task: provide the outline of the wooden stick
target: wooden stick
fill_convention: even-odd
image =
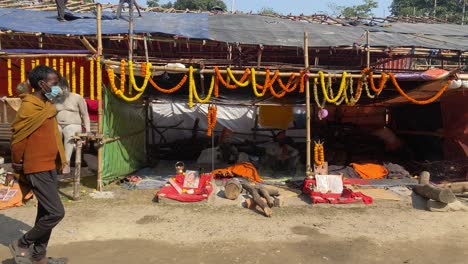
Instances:
[[[83,142],[81,138],[78,138],[75,143],[76,148],[75,155],[75,170],[74,174],[73,191],[73,200],[76,201],[80,199],[80,186],[81,166],[81,160],[82,146]]]
[[[311,126],[310,122],[311,118],[310,112],[311,114],[310,97],[310,84],[308,79],[307,78],[305,86],[306,92],[306,168],[311,168]],[[309,55],[308,51],[309,47],[308,40],[308,33],[304,31],[304,66],[307,70],[309,67]]]

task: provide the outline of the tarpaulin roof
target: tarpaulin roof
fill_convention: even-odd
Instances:
[[[134,32],[175,35],[195,39],[204,39],[232,43],[277,46],[303,47],[303,32],[309,32],[309,47],[328,47],[351,46],[355,43],[364,45],[366,29],[370,31],[370,45],[376,47],[421,47],[437,49],[465,50],[468,45],[468,26],[448,24],[421,24],[402,23],[382,24],[374,26],[359,25],[355,26],[346,26],[328,25],[266,16],[242,14],[176,13],[143,12],[143,17],[134,17]],[[51,34],[92,35],[96,34],[96,23],[94,13],[80,13],[76,15],[81,19],[65,22],[56,21],[56,11],[40,11],[4,8],[0,8],[0,29],[22,32],[39,32]],[[128,17],[116,21],[114,14],[104,13],[102,24],[102,31],[103,35],[128,34]]]

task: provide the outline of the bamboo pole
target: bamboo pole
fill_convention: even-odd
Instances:
[[[97,48],[98,56],[102,56],[102,30],[101,32],[102,26],[101,21],[102,11],[102,7],[99,3],[96,4],[97,12],[97,32],[98,46]],[[103,153],[103,146],[101,143],[98,148],[98,163],[97,186],[97,191],[102,191],[102,185]],[[102,136],[103,130],[103,119],[102,98],[98,98],[98,134]],[[102,69],[97,69],[98,72]],[[98,85],[99,88],[103,86]]]
[[[79,39],[81,42],[85,47],[87,49],[92,53],[94,54],[99,53],[96,50],[87,39],[85,36],[80,36]]]
[[[0,58],[35,58],[54,57],[87,57],[90,55],[88,54],[81,54],[83,53],[75,54],[51,54],[46,53],[42,54],[0,54]]]
[[[366,67],[369,68],[370,66],[370,45],[369,47],[370,41],[369,36],[369,32],[367,29],[366,34]]]
[[[131,62],[133,59],[133,32],[134,23],[133,10],[134,0],[131,0],[129,4],[129,11],[130,15],[129,20],[129,44],[128,57]]]
[[[306,96],[306,151],[306,172],[310,170],[311,170],[311,124],[310,111],[311,113],[310,104],[310,84],[308,80],[307,80],[305,84]],[[309,50],[308,39],[308,32],[304,32],[304,63],[305,69],[309,69],[309,55],[308,48]]]
[[[188,73],[190,69],[184,68],[171,67],[161,66],[152,66],[149,70],[158,71],[163,71],[181,73]],[[102,59],[102,63],[112,67],[115,70],[120,70],[120,62]],[[203,74],[214,74],[216,70],[212,69],[194,69],[194,73]],[[297,77],[299,74],[298,72],[294,72],[288,71],[290,72],[285,72],[279,73],[279,77],[289,77],[294,73]],[[230,70],[235,75],[244,75],[244,70]],[[309,73],[308,75],[309,79],[319,77],[321,76],[317,73]],[[329,75],[333,78],[341,78],[342,74],[340,73],[332,73]],[[347,74],[348,77],[357,78],[363,77],[361,74]],[[256,76],[265,76],[267,72],[263,71],[256,71]],[[140,68],[141,64],[135,62],[134,67],[136,68]],[[380,74],[374,74],[373,77],[379,79],[377,78],[382,78]],[[221,70],[220,68],[219,72],[226,75],[227,71],[225,70]],[[134,74],[136,75],[140,74],[140,71],[135,71]]]

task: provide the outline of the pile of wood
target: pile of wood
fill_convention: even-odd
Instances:
[[[268,188],[264,186],[256,186],[250,183],[246,182],[241,183],[238,179],[234,178],[226,182],[224,194],[226,198],[233,200],[237,199],[242,191],[245,190],[251,196],[245,200],[246,206],[248,209],[258,210],[268,217],[272,217],[272,207],[281,207],[281,201],[279,197],[279,193],[277,189]]]
[[[440,212],[451,211],[468,210],[468,208],[458,200],[456,194],[463,196],[466,191],[468,191],[468,182],[452,183],[449,184],[435,185],[430,184],[430,174],[424,170],[420,175],[419,180],[419,185],[415,186],[413,190],[414,192],[427,200],[426,203],[427,209],[430,211],[435,211]]]

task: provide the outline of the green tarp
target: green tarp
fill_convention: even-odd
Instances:
[[[145,117],[144,108],[141,102],[132,103],[124,101],[118,98],[111,92],[107,89],[103,88],[104,105],[103,112],[103,134],[105,139],[119,137],[120,139],[106,143],[103,147],[102,174],[102,180],[103,184],[107,184],[119,178],[135,171],[143,166],[145,162]]]

